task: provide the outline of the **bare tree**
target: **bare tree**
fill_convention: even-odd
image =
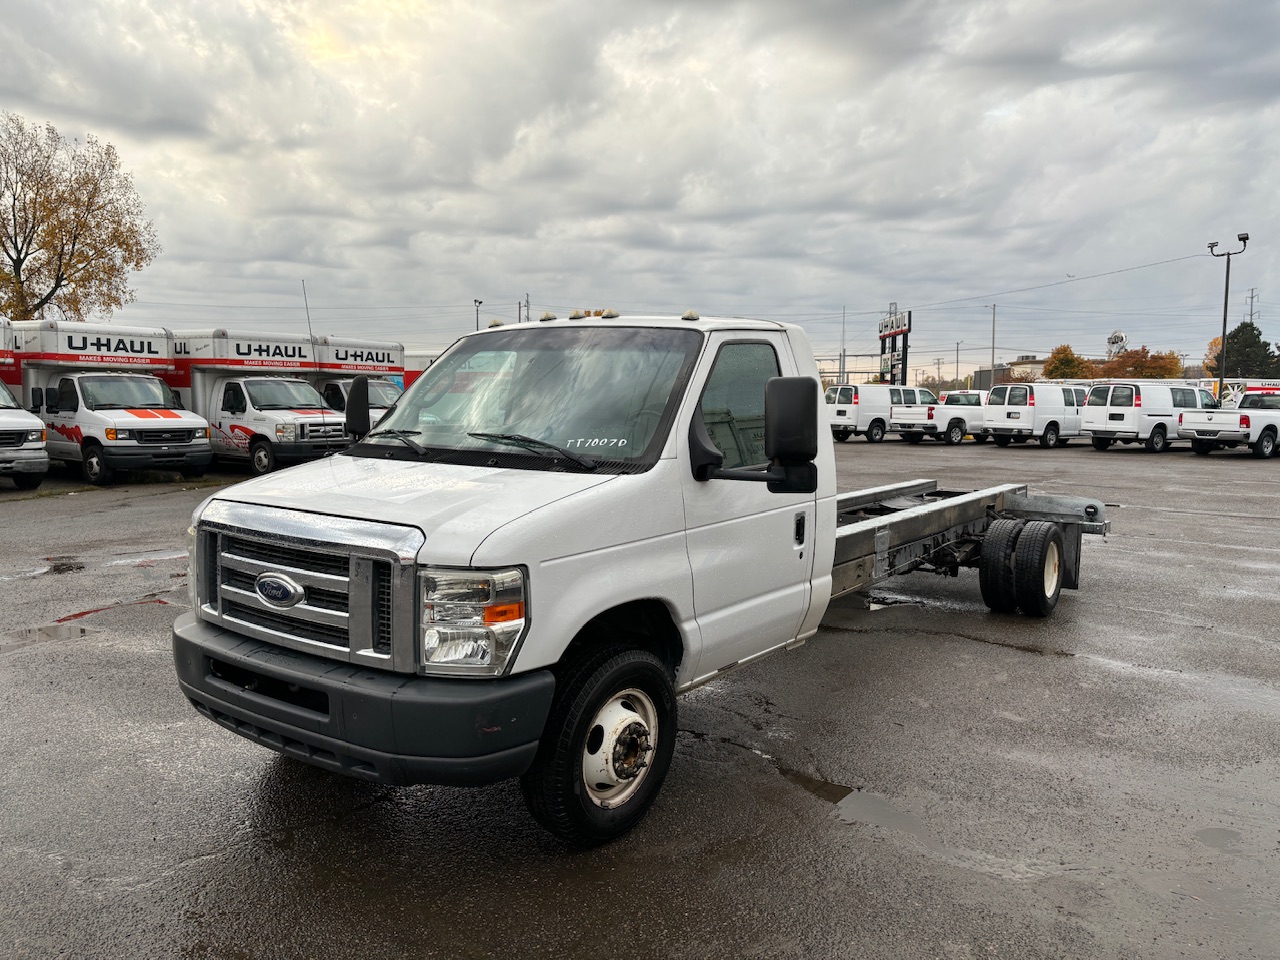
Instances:
[[[115,148],[90,136],[83,142],[64,139],[52,125],[35,126],[7,111],[0,118],[0,312],[15,320],[33,319],[47,306],[56,306],[66,315],[82,320],[94,314],[107,314],[133,300],[134,292],[128,285],[129,273],[146,267],[161,250],[151,221],[147,220],[130,174],[122,170]]]

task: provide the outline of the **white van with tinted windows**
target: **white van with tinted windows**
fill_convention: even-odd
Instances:
[[[1082,410],[1085,399],[1085,388],[1055,383],[1013,383],[994,386],[987,396],[983,434],[992,438],[997,446],[1006,447],[1012,442],[1023,443],[1035,438],[1045,449],[1064,445],[1068,439],[1080,436],[1082,431]]]
[[[896,405],[938,404],[936,397],[928,389],[882,384],[842,384],[829,387],[825,394],[828,417],[834,438],[843,443],[851,436],[862,435],[870,442],[881,442],[890,428],[891,408]],[[920,440],[924,434],[916,431],[899,431],[909,439]]]
[[[1091,435],[1093,448],[1103,452],[1117,442],[1129,444],[1141,441],[1150,452],[1164,452],[1178,437],[1178,416],[1184,410],[1214,408],[1220,406],[1211,392],[1192,383],[1162,382],[1132,380],[1097,383],[1090,388],[1084,414],[1084,430]]]

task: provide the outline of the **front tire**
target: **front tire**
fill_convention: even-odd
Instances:
[[[1100,438],[1094,437],[1091,441],[1093,448],[1099,451],[1105,451],[1109,449],[1113,442],[1111,438]]]
[[[833,432],[835,440],[842,443],[848,441],[850,434],[848,431]]]
[[[1061,592],[1063,576],[1063,538],[1057,524],[1046,521],[1031,521],[1026,523],[1017,542],[1014,576],[1017,605],[1025,615],[1032,617],[1047,617],[1055,608]]]
[[[12,478],[18,490],[30,491],[37,489],[41,484],[44,478],[44,474],[14,474]]]
[[[1212,442],[1200,440],[1191,440],[1191,448],[1194,454],[1205,456],[1213,452],[1214,446]]]
[[[269,441],[262,439],[257,439],[250,446],[250,467],[254,475],[261,476],[272,472],[276,467],[276,460],[274,451]]]
[[[106,462],[102,447],[96,443],[91,443],[86,445],[83,451],[82,468],[84,479],[93,486],[105,486],[110,484],[114,476],[114,471]]]
[[[641,820],[657,796],[673,757],[677,728],[677,709],[672,675],[666,666],[648,651],[614,645],[592,648],[572,663],[557,681],[557,693],[538,752],[530,769],[521,777],[521,791],[530,814],[546,829],[568,845],[582,847],[598,845],[623,835]]]
[[[997,434],[993,436],[993,441],[997,447],[1005,448],[1009,446],[1011,442],[1011,437],[1007,435]]]
[[[902,436],[905,441],[912,444],[919,444],[924,438],[924,434],[916,432],[912,432],[910,433],[904,433]]]
[[[976,433],[972,436],[975,443],[985,443],[989,439],[988,435],[980,433]]]

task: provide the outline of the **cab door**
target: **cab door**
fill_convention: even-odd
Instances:
[[[1079,435],[1082,425],[1082,410],[1077,401],[1077,392],[1073,387],[1061,387],[1064,404],[1064,414],[1059,435],[1071,437]]]
[[[809,603],[813,559],[815,494],[770,493],[766,483],[724,479],[695,480],[686,459],[681,473],[686,522],[686,541],[693,575],[695,613],[702,640],[702,654],[696,672],[703,677],[794,639]],[[711,336],[708,348],[714,359],[704,378],[691,389],[697,399],[689,417],[700,417],[717,448],[724,454],[723,468],[764,466],[764,383],[769,379],[794,370],[784,338],[773,334],[751,334],[749,339],[737,339],[724,332]],[[680,436],[688,437],[688,419]]]
[[[215,455],[246,456],[253,431],[242,422],[245,418],[248,406],[243,386],[236,381],[227,381],[220,386],[217,410],[213,410],[211,440]]]
[[[75,379],[68,377],[61,377],[54,388],[52,383],[47,393],[55,393],[56,412],[51,414],[46,411],[44,418],[48,426],[46,445],[49,456],[55,459],[77,461],[81,460],[82,429],[78,422],[80,403]]]

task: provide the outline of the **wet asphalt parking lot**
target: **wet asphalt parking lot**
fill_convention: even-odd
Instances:
[[[816,640],[683,697],[676,759],[656,807],[632,834],[600,850],[567,853],[528,818],[513,782],[484,789],[384,788],[314,770],[245,742],[198,716],[176,690],[168,626],[187,607],[184,534],[192,508],[232,475],[91,489],[58,471],[35,495],[0,486],[0,957],[326,958],[330,957],[787,958],[1272,958],[1280,952],[1280,463],[1231,452],[1195,457],[1184,446],[1158,456],[1130,446],[1099,454],[1078,440],[1063,449],[854,441],[836,446],[842,490],[930,476],[957,490],[1017,480],[1040,492],[1092,495],[1110,504],[1111,536],[1086,538],[1081,591],[1067,593],[1048,622],[988,613],[971,570],[954,580],[916,573],[834,606]]]

